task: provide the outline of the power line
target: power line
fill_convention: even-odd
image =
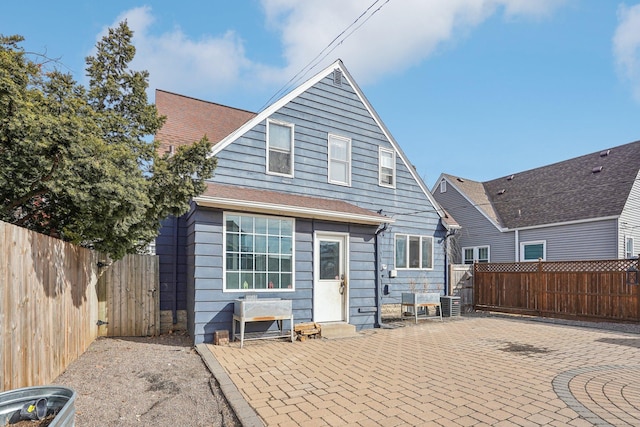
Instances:
[[[363,22],[342,38],[342,40],[339,40],[344,34],[360,20],[378,3],[383,0],[375,0],[368,8],[341,32],[328,44],[306,65],[299,71],[282,87],[271,96],[259,110],[259,112],[263,111],[277,96],[286,92],[309,73],[314,68],[349,37],[363,25],[376,13],[391,0],[387,0],[370,14]]]

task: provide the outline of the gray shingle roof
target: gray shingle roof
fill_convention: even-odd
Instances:
[[[508,229],[615,216],[621,214],[640,169],[640,141],[637,141],[546,166],[522,172],[481,183],[486,196],[484,200],[478,186],[458,185],[467,183],[456,182],[457,186],[482,209],[486,211],[482,201],[488,199],[499,223]]]

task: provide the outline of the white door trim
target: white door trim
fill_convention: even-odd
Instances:
[[[349,233],[314,231],[313,256],[313,321],[328,321],[323,319],[318,319],[317,315],[318,311],[318,305],[322,303],[318,285],[320,274],[320,261],[319,263],[320,248],[319,244],[321,240],[339,241],[341,243],[342,253],[340,262],[342,263],[340,270],[344,275],[345,285],[341,300],[342,307],[340,309],[341,319],[329,320],[339,322],[349,322],[349,264]]]

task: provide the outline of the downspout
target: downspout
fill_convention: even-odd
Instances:
[[[383,226],[378,228],[375,233],[374,245],[375,257],[375,280],[376,314],[376,322],[374,327],[381,328],[389,327],[388,325],[384,325],[382,321],[382,313],[381,311],[382,307],[381,276],[381,259],[379,235],[387,229],[389,224],[384,222]]]

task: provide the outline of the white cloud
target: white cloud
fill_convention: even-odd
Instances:
[[[374,1],[314,0],[262,0],[266,27],[280,36],[282,56],[286,62],[282,68],[253,61],[246,56],[241,36],[232,31],[216,35],[203,35],[198,41],[187,35],[178,27],[158,35],[153,31],[154,19],[151,7],[142,7],[129,10],[118,17],[112,26],[126,19],[134,32],[134,42],[137,52],[131,67],[150,71],[150,89],[158,88],[205,97],[250,86],[275,88],[286,82],[311,61],[342,31],[349,35],[313,70],[302,77],[307,77],[340,57],[361,84],[371,83],[385,76],[396,74],[425,60],[444,44],[465,36],[492,15],[502,12],[506,18],[539,17],[550,13],[568,0],[378,0],[364,17],[348,28]],[[106,27],[99,37],[107,33]]]
[[[634,98],[640,102],[640,5],[636,5],[632,7],[621,5],[618,10],[618,15],[619,23],[613,38],[613,49],[616,62],[619,71],[623,77],[628,80],[632,87]]]

